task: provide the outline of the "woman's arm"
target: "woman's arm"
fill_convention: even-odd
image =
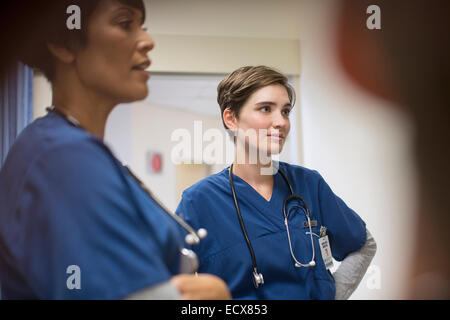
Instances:
[[[350,254],[343,260],[339,267],[333,275],[335,280],[336,288],[335,300],[344,300],[348,299],[358,286],[365,274],[376,252],[377,248],[376,242],[368,230],[366,228],[367,238],[366,243],[361,249]]]
[[[181,274],[171,278],[171,280],[155,286],[137,292],[124,299],[129,300],[177,300],[181,299],[190,300],[226,300],[231,299],[231,295],[224,281],[215,276],[206,274],[194,275]]]
[[[125,300],[180,300],[181,296],[176,287],[169,281],[162,283],[140,291],[133,294],[125,298]]]
[[[182,299],[187,300],[228,300],[232,298],[229,290],[225,282],[218,277],[210,274],[201,274],[195,275],[181,274],[171,278],[171,283],[177,288],[181,295]]]

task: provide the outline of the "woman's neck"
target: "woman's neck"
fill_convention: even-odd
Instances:
[[[240,143],[238,140],[235,145],[235,157],[233,165],[233,173],[253,186],[264,185],[269,185],[273,183],[273,165],[271,156],[260,152],[258,149],[253,149],[246,143]]]
[[[272,197],[274,184],[274,179],[273,174],[268,174],[272,172],[272,168],[271,164],[267,165],[257,164],[241,164],[236,161],[233,165],[233,173],[248,183],[257,192],[268,201],[270,201]]]
[[[94,135],[103,140],[105,131],[106,123],[108,116],[110,112],[105,110],[88,110],[81,108],[77,106],[57,103],[54,103],[54,107],[61,112],[76,119],[79,123],[81,127],[90,133]]]
[[[63,88],[53,87],[53,106],[58,110],[66,115],[73,117],[79,122],[81,127],[92,134],[103,140],[104,136],[107,119],[115,104],[99,97],[97,95],[80,90],[75,89],[68,91]],[[70,91],[70,95],[66,93]],[[76,92],[79,94],[72,94]]]
[[[273,183],[273,173],[272,160],[270,155],[263,155],[256,151],[259,150],[252,150],[247,146],[237,143],[235,149],[235,157],[233,165],[233,173],[253,186],[269,185]]]
[[[235,161],[233,165],[233,174],[234,174],[244,180],[251,185],[260,185],[269,183],[273,182],[273,175],[267,173],[272,171],[271,164],[267,165],[257,164],[241,164]]]

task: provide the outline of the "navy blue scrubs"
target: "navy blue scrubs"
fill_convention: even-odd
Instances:
[[[279,167],[287,176],[296,194],[304,198],[311,213],[311,220],[317,220],[317,225],[313,228],[316,266],[308,268],[296,268],[290,253],[289,246],[282,208],[284,199],[290,195],[289,187],[278,172],[274,177],[274,185],[272,197],[269,202],[264,198],[245,181],[234,175],[233,177],[239,205],[250,240],[254,250],[259,272],[264,275],[265,284],[257,289],[253,286],[252,263],[249,251],[240,227],[229,183],[229,168],[224,170],[201,181],[184,191],[177,213],[195,228],[207,228],[208,236],[199,245],[191,248],[198,254],[200,261],[199,272],[215,274],[226,281],[234,299],[334,299],[335,293],[334,280],[330,272],[326,270],[319,246],[319,233],[322,226],[326,227],[334,260],[341,261],[350,253],[359,250],[366,242],[366,229],[364,221],[337,196],[333,192],[319,173],[302,167],[280,162]],[[304,211],[294,207],[289,216],[289,225],[292,244],[295,255],[300,262],[306,264],[312,260],[312,250],[309,228],[304,228],[303,223],[307,221]],[[293,206],[299,203],[290,203],[288,207]]]
[[[53,112],[26,127],[10,151],[0,174],[0,278],[3,299],[120,299],[141,290],[166,281],[179,271],[179,250],[182,245],[182,238],[177,226],[147,194],[122,166],[103,142],[82,129],[70,125],[65,119]],[[78,276],[81,286],[72,286],[78,284],[73,276]],[[76,274],[72,266],[76,266],[80,272]]]

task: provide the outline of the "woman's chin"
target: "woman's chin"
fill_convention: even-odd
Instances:
[[[267,149],[267,154],[270,155],[278,155],[282,152],[283,148],[283,144],[275,143],[271,143],[269,147]]]
[[[146,90],[143,90],[143,92],[136,96],[136,100],[143,100],[147,98],[149,93],[148,89],[144,89]]]
[[[124,95],[120,102],[121,103],[129,103],[146,99],[149,93],[148,87],[146,86],[142,88],[140,88],[137,90],[130,91],[127,95]]]

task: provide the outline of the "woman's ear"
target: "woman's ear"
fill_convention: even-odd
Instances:
[[[47,43],[47,47],[51,54],[59,61],[65,64],[69,64],[73,62],[75,60],[75,56],[74,53],[65,47],[60,46],[52,43]]]
[[[225,124],[228,129],[234,132],[237,130],[237,121],[236,117],[234,113],[231,109],[227,108],[226,108],[223,113],[223,120]]]

